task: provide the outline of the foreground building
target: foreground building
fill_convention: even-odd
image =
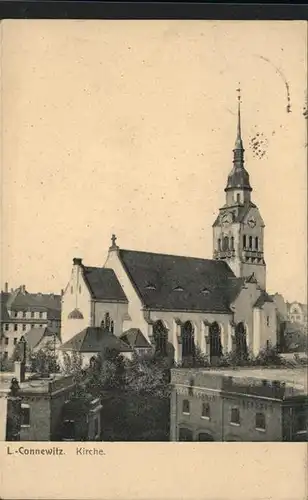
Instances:
[[[171,380],[172,390],[170,408],[170,441],[307,441],[308,427],[307,368],[300,369],[289,370],[285,369],[231,369],[211,370],[201,369],[189,370],[181,368],[172,370]]]
[[[60,325],[61,317],[61,295],[36,293],[29,293],[23,285],[16,289],[9,292],[7,282],[4,289],[1,293],[0,300],[0,330],[1,334],[0,349],[0,354],[2,359],[11,359],[15,348],[21,337],[34,328],[38,328],[43,329],[48,327],[49,331],[59,336],[61,327]]]
[[[275,304],[266,291],[266,267],[264,255],[264,222],[258,208],[252,201],[249,175],[244,165],[244,150],[241,133],[241,120],[239,103],[237,136],[233,153],[233,167],[228,177],[225,192],[225,203],[220,209],[213,225],[213,259],[208,259],[120,249],[113,235],[105,267],[90,267],[85,265],[79,257],[74,259],[70,280],[65,289],[62,299],[61,334],[63,343],[69,341],[72,337],[88,327],[100,327],[108,316],[115,335],[125,338],[132,329],[138,329],[147,341],[162,355],[172,357],[178,364],[192,357],[197,346],[214,364],[222,354],[235,349],[240,354],[245,354],[248,350],[256,354],[269,343],[277,344],[277,321]]]
[[[20,377],[20,363],[15,362],[16,372],[0,374],[0,399],[1,417],[0,440],[41,441],[58,441],[67,440],[71,441],[78,440],[93,441],[100,440],[101,428],[101,411],[102,407],[100,401],[88,395],[83,399],[74,397],[76,385],[73,377],[56,374],[44,377],[36,376]],[[12,379],[18,382],[18,391],[12,395]]]

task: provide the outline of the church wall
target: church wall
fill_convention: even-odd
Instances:
[[[258,264],[250,263],[243,263],[241,267],[242,268],[241,275],[241,276],[245,277],[249,277],[250,276],[254,273],[254,275],[263,290],[266,290],[266,267],[267,266]]]
[[[229,344],[228,341],[229,329],[229,325],[232,315],[225,314],[205,313],[185,311],[180,312],[174,311],[151,311],[151,320],[154,321],[162,320],[168,330],[168,340],[173,346],[175,350],[174,357],[176,362],[181,362],[181,346],[178,341],[178,335],[180,335],[181,327],[176,321],[177,320],[183,323],[187,321],[191,321],[194,327],[194,334],[195,342],[199,347],[203,353],[209,355],[209,348],[205,341],[206,329],[203,321],[207,321],[211,323],[215,321],[220,325],[221,331],[221,339],[223,350],[223,352],[227,352]]]
[[[100,327],[102,322],[105,318],[105,314],[109,312],[110,319],[114,324],[114,329],[113,333],[118,337],[123,333],[123,323],[127,315],[128,309],[128,304],[123,303],[109,302],[100,302],[96,301],[92,303],[93,322],[93,326]]]
[[[82,275],[82,270],[80,265],[74,265],[72,271],[70,279],[62,297],[61,320],[61,337],[62,343],[66,342],[76,334],[85,328],[91,325],[91,296]],[[68,319],[68,315],[76,308],[83,314],[83,319]]]
[[[266,346],[268,340],[274,347],[277,343],[277,323],[276,308],[274,303],[265,303],[262,308],[261,313],[261,334],[260,336],[261,348]]]
[[[128,319],[124,320],[123,325],[123,331],[133,327],[135,328],[139,328],[146,338],[149,340],[149,331],[147,322],[145,320],[142,309],[143,306],[141,301],[125,270],[116,250],[110,250],[104,267],[107,268],[113,269],[120,283],[129,302],[128,307]]]
[[[257,285],[253,283],[247,283],[246,286],[240,293],[236,299],[233,304],[234,308],[234,319],[235,323],[244,322],[247,332],[247,342],[249,350],[254,351],[254,347],[257,339],[254,339],[254,336],[257,335],[259,330],[255,331],[254,324],[253,306],[260,295],[260,290],[257,289]]]

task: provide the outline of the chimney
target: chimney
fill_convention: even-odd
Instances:
[[[82,266],[82,259],[80,258],[73,258],[73,265],[77,265]]]
[[[4,290],[7,294],[8,292],[8,282],[5,282],[5,290]]]

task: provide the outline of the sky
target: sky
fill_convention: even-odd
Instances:
[[[27,290],[59,293],[66,285],[70,275],[73,257],[81,257],[86,265],[104,266],[112,233],[117,235],[120,248],[212,258],[212,225],[225,199],[224,189],[232,164],[232,150],[236,135],[237,89],[240,81],[242,97],[242,132],[247,167],[253,189],[252,199],[258,206],[265,224],[265,254],[268,292],[281,292],[286,300],[306,302],[307,262],[307,124],[303,114],[307,98],[307,26],[305,22],[229,21],[140,21],[7,20],[1,22],[1,179],[2,197],[0,283],[8,282],[11,289],[25,283]],[[259,150],[255,143],[263,141]]]

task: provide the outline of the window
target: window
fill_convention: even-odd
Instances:
[[[5,324],[5,330],[8,331],[9,329],[9,324]]]
[[[94,433],[95,437],[98,436],[99,430],[99,425],[98,418],[95,418],[94,421]]]
[[[31,328],[35,328],[35,324],[33,324],[32,323]]]
[[[227,251],[229,248],[229,239],[226,235],[223,239],[223,251]]]
[[[5,337],[5,345],[8,345],[9,343],[9,338],[7,337]]]
[[[240,412],[238,408],[232,408],[231,411],[231,418],[230,422],[233,424],[239,425],[240,423]]]
[[[258,250],[259,246],[259,241],[257,236],[255,239],[255,249]]]
[[[221,240],[219,237],[218,242],[218,250],[221,250]]]
[[[8,359],[8,352],[6,351],[4,351],[3,356],[4,361],[5,360]]]
[[[268,315],[266,319],[267,326],[270,326],[270,318]]]
[[[236,198],[237,203],[240,203],[240,194],[238,194],[237,193]]]
[[[161,320],[158,320],[153,326],[153,335],[155,346],[155,352],[160,356],[165,357],[167,354],[167,350],[168,332],[165,326]]]
[[[190,414],[190,404],[188,400],[183,400],[182,409],[183,414]]]
[[[185,441],[192,442],[193,440],[193,434],[191,430],[184,428],[180,428],[179,431],[179,441]]]
[[[264,413],[256,413],[256,429],[265,430],[266,428],[266,422]]]
[[[243,235],[243,247],[246,248],[247,242],[247,240],[246,235]]]
[[[26,318],[27,316],[27,314],[25,310],[23,313],[23,317]]]
[[[232,235],[231,240],[231,250],[234,250],[234,238]]]
[[[249,236],[249,249],[252,249],[252,236]]]
[[[42,328],[44,326],[41,324],[40,323],[39,328]]]
[[[26,324],[23,324],[22,326],[22,330],[25,331],[26,329]]]
[[[16,345],[18,340],[16,337],[13,339],[13,344]]]
[[[210,407],[209,403],[203,403],[202,406],[202,418],[206,418],[209,419],[210,417]]]
[[[65,420],[63,423],[63,425],[62,436],[64,440],[72,440],[72,442],[75,438],[75,424],[74,420]]]
[[[22,404],[21,407],[21,425],[24,426],[29,426],[30,424],[30,407],[27,405]]]
[[[35,315],[33,311],[31,311],[31,318],[34,318]]]
[[[191,322],[187,320],[181,328],[182,350],[182,359],[193,358],[195,354],[194,332],[194,328]]]
[[[18,329],[18,324],[14,324],[14,331],[17,331]]]
[[[43,317],[43,313],[41,312],[39,312],[39,318],[42,319]]]
[[[218,323],[214,322],[210,325],[209,330],[209,340],[210,354],[210,358],[215,357],[221,357],[222,353],[221,336],[221,329]]]
[[[297,432],[307,431],[308,425],[307,419],[307,415],[305,413],[301,413],[297,416],[296,423],[296,428]]]

